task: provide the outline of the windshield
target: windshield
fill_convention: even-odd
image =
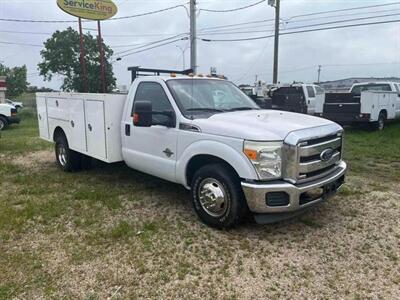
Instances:
[[[196,79],[177,79],[167,81],[168,86],[183,114],[192,116],[198,114],[211,114],[229,111],[258,109],[260,108],[247,96],[238,88],[233,84],[227,81],[218,80]]]
[[[367,84],[363,85],[358,85],[353,87],[351,91],[351,93],[356,94],[361,94],[361,92],[366,91],[372,90],[375,91],[391,91],[391,88],[389,84]]]

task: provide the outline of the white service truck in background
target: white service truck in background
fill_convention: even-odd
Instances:
[[[0,103],[0,130],[4,129],[11,124],[20,122],[20,120],[17,116],[17,109],[12,105],[8,104]]]
[[[295,83],[291,84],[280,84],[270,89],[269,94],[272,100],[272,108],[301,113],[318,116],[322,116],[324,103],[325,99],[325,91],[319,86],[314,84]]]
[[[323,117],[344,125],[352,125],[366,123],[371,124],[374,129],[383,130],[386,122],[400,117],[400,83],[392,82],[371,82],[369,83],[358,83],[353,85],[348,93],[327,93],[325,100]]]
[[[196,76],[177,77],[172,73],[170,77],[150,76],[135,79],[127,95],[63,93],[37,93],[37,105],[40,136],[47,141],[55,142],[55,152],[58,165],[65,171],[79,171],[84,157],[92,157],[108,163],[124,161],[129,167],[184,186],[191,191],[193,206],[200,219],[207,224],[219,228],[230,228],[239,223],[250,211],[258,223],[271,223],[292,217],[332,196],[344,182],[347,164],[342,160],[343,129],[329,120],[284,111],[262,110],[233,84],[226,80]]]

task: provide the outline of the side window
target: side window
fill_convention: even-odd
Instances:
[[[315,97],[315,93],[313,87],[311,86],[307,86],[307,91],[308,95],[310,98],[314,98]]]
[[[171,105],[167,96],[163,88],[159,83],[153,82],[143,82],[139,84],[135,95],[134,102],[139,101],[150,101],[152,104],[152,108],[153,112],[158,112],[173,111],[172,105]],[[153,123],[162,122],[168,117],[161,115],[153,115]],[[132,108],[132,116],[133,114],[133,106]]]
[[[394,84],[395,87],[398,93],[400,93],[400,84]]]
[[[320,87],[318,86],[314,87],[316,88],[316,94],[319,95],[324,94],[324,90]]]

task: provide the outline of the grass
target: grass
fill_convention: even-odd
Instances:
[[[391,124],[381,132],[377,131],[371,131],[360,129],[351,129],[346,131],[345,139],[345,157],[350,163],[350,170],[356,174],[362,174],[368,176],[373,176],[378,179],[389,179],[400,180],[400,122]]]
[[[346,131],[346,159],[350,166],[348,183],[337,197],[294,220],[271,225],[259,226],[250,222],[232,231],[216,231],[202,224],[192,212],[188,192],[181,187],[132,170],[122,164],[105,165],[100,163],[94,169],[72,174],[63,173],[55,165],[51,144],[39,140],[35,112],[30,107],[21,111],[23,122],[4,131],[0,140],[0,299],[21,298],[27,299],[46,298],[87,299],[122,298],[174,298],[197,299],[299,298],[300,293],[302,298],[396,298],[399,284],[398,249],[400,234],[398,223],[400,212],[399,166],[400,124],[392,124],[381,133],[351,129]]]

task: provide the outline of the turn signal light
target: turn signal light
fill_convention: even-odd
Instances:
[[[244,152],[247,157],[251,160],[256,160],[257,158],[257,151],[255,150],[248,149],[244,149]]]
[[[176,73],[172,73],[171,72],[170,77],[176,77],[177,76]]]

